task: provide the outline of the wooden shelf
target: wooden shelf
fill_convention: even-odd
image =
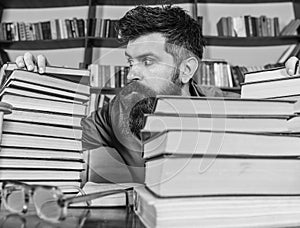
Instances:
[[[205,36],[206,41],[208,46],[238,46],[242,47],[255,46],[266,46],[283,45],[287,45],[296,43],[300,41],[300,36],[292,36],[270,37],[229,37],[209,36]],[[73,39],[49,40],[20,41],[0,41],[0,46],[5,49],[20,50],[37,50],[54,49],[75,48],[84,47],[85,43],[85,38],[75,38]],[[126,43],[122,42],[115,38],[103,38],[89,37],[88,40],[90,46],[95,47],[118,48],[126,48]]]
[[[39,8],[60,7],[84,6],[89,6],[89,0],[2,0],[0,4],[0,8]],[[160,4],[161,3],[156,0],[142,0],[144,1],[138,0],[94,0],[94,5],[124,5],[133,6],[141,4],[152,5]],[[183,3],[194,3],[194,0],[172,0],[173,5],[174,4]],[[198,1],[201,2],[200,0]]]
[[[0,44],[1,48],[15,50],[38,50],[55,49],[76,48],[80,47],[84,47],[85,42],[85,38],[73,38],[75,39],[70,39],[50,40],[44,40],[24,41],[0,41]]]
[[[201,3],[218,3],[227,4],[225,3],[232,4],[243,4],[243,3],[247,4],[251,4],[266,3],[270,3],[287,2],[292,2],[295,0],[199,0],[196,2]]]
[[[103,94],[116,94],[123,88],[103,88],[95,87],[91,87],[90,89],[90,93]]]
[[[126,43],[122,42],[119,40],[115,38],[104,38],[90,37],[89,40],[89,44],[94,47],[98,47],[115,48],[126,48]]]
[[[1,0],[0,7],[3,8],[39,8],[58,7],[62,7],[81,6],[88,6],[89,2],[89,0]]]
[[[218,87],[223,91],[231,92],[240,93],[241,91],[241,87]]]
[[[299,42],[300,40],[300,36],[289,36],[269,37],[233,37],[209,36],[205,36],[206,42],[207,40],[207,45],[218,46],[238,46],[242,47],[257,46],[266,46],[285,45],[294,44]]]

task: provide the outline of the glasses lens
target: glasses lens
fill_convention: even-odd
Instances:
[[[36,188],[34,195],[33,196],[33,200],[35,204],[38,213],[40,217],[44,219],[53,221],[57,221],[61,218],[62,214],[62,208],[59,206],[58,201],[60,195],[61,195],[59,191],[55,189],[45,188]]]
[[[3,191],[4,197],[4,201],[6,208],[12,212],[19,213],[23,212],[23,211],[25,207],[25,194],[23,186],[15,184],[7,184],[4,189],[4,193]]]

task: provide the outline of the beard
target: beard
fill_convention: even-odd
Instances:
[[[183,85],[180,80],[179,77],[179,73],[180,73],[178,68],[176,68],[173,74],[172,81],[162,88],[159,92],[154,92],[153,90],[152,96],[147,96],[136,103],[132,108],[129,115],[129,127],[132,134],[133,134],[140,139],[140,132],[143,128],[145,124],[145,117],[144,119],[145,114],[149,114],[153,113],[154,109],[155,99],[156,95],[182,95],[181,90],[181,89]]]

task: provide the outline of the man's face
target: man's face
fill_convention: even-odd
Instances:
[[[152,34],[141,36],[135,40],[129,41],[125,54],[127,58],[128,62],[130,66],[130,70],[128,74],[128,81],[137,80],[144,85],[152,89],[158,93],[158,94],[169,86],[174,74],[179,74],[175,64],[173,56],[165,51],[165,38],[159,33],[150,33]]]

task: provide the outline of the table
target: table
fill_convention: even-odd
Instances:
[[[132,228],[145,228],[142,223],[132,210],[128,212],[125,208],[93,208],[89,209],[85,208],[73,208],[68,210],[68,216],[65,220],[58,223],[52,223],[46,222],[39,218],[34,212],[30,212],[27,216],[20,216],[16,214],[12,214],[5,211],[1,211],[0,220],[0,227],[3,228],[69,228],[103,228],[101,227],[110,228]]]

